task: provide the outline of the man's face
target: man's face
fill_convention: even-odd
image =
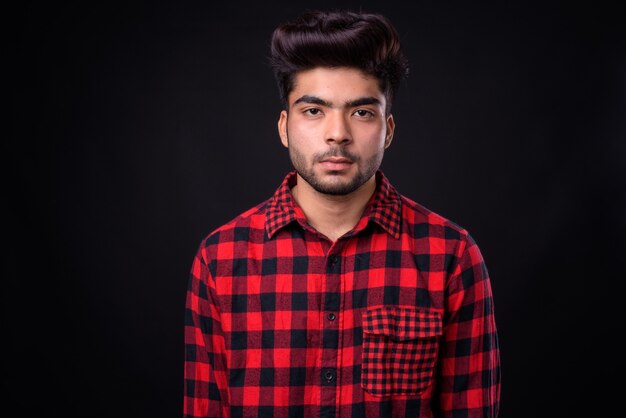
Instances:
[[[320,67],[297,73],[294,86],[288,97],[288,111],[282,111],[278,124],[282,143],[288,148],[292,163],[299,176],[321,194],[346,195],[356,190],[374,175],[381,164],[384,152],[391,142],[395,125],[391,115],[385,115],[386,101],[376,79],[356,69],[343,67],[337,68]]]

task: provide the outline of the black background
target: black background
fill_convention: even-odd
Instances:
[[[393,108],[398,130],[381,168],[400,192],[468,229],[480,245],[491,275],[501,347],[503,377],[501,417],[609,416],[624,415],[624,285],[626,160],[625,130],[626,67],[623,23],[617,9],[601,3],[545,2],[318,2],[304,4],[224,2],[156,2],[45,4],[29,2],[4,14],[9,56],[5,56],[5,82],[9,87],[9,134],[2,141],[5,223],[2,275],[3,405],[20,416],[109,417],[176,417],[182,414],[184,300],[190,264],[200,240],[214,228],[270,196],[291,166],[275,129],[281,103],[267,61],[269,38],[275,25],[310,8],[347,7],[385,13],[397,27],[412,65]]]

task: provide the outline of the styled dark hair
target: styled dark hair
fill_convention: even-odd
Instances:
[[[388,113],[400,82],[408,73],[408,62],[401,49],[398,33],[389,20],[382,15],[347,11],[310,11],[296,19],[282,24],[274,30],[271,40],[271,52],[270,63],[277,81],[280,97],[285,107],[288,107],[288,96],[294,86],[294,78],[297,72],[318,67],[347,67],[356,68],[378,79],[381,90],[386,97]]]

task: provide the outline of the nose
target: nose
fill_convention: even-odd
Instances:
[[[325,141],[329,144],[345,144],[351,141],[352,139],[350,126],[346,116],[341,112],[330,112],[326,118],[326,124]]]

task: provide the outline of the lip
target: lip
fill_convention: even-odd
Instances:
[[[352,161],[346,158],[338,157],[330,157],[332,158],[327,158],[321,161],[320,162],[321,166],[330,171],[343,171],[349,168],[353,163]]]
[[[345,164],[352,164],[352,161],[346,158],[342,157],[330,157],[321,161],[321,163],[326,163]]]

